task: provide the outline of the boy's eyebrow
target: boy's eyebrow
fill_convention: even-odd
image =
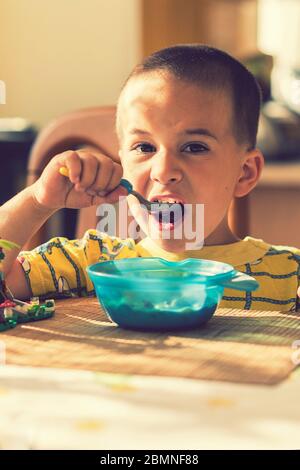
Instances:
[[[130,129],[129,133],[132,134],[141,134],[150,135],[150,133],[146,131],[136,128],[131,128],[133,129]]]
[[[218,141],[218,138],[211,132],[207,129],[203,128],[196,128],[194,129],[186,129],[183,133],[190,135],[204,135],[212,138]]]
[[[212,138],[218,141],[218,138],[211,132],[207,129],[203,128],[196,128],[192,129],[185,129],[182,133],[182,134],[195,135],[204,135]],[[143,135],[152,135],[148,132],[137,128],[133,128],[128,132],[132,135],[138,134]]]

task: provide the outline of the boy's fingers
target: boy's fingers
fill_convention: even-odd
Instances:
[[[297,290],[297,296],[300,297],[300,285]]]
[[[106,157],[105,160],[99,160],[98,169],[98,170],[95,181],[94,181],[92,186],[88,189],[95,191],[95,193],[102,192],[107,192],[107,187],[112,177],[114,169],[113,161],[110,159]]]
[[[121,165],[110,158],[102,154],[83,150],[77,151],[67,151],[59,155],[59,166],[66,166],[69,173],[69,181],[75,185],[75,190],[81,192],[85,192],[96,200],[92,204],[98,204],[102,202],[110,202],[114,203],[118,201],[119,196],[127,196],[127,191],[122,187],[118,187],[123,174],[123,169]]]
[[[101,204],[105,203],[112,204],[119,202],[120,198],[125,198],[128,194],[127,190],[123,187],[119,186],[111,192],[105,196],[101,196],[97,195],[93,200],[93,204]]]
[[[113,162],[113,171],[112,176],[108,184],[105,189],[105,190],[107,194],[111,192],[119,186],[123,173],[123,169],[121,165],[115,162]]]
[[[91,186],[92,186],[96,177],[98,169],[98,161],[93,155],[89,154],[86,154],[81,156],[82,167],[80,179],[80,182],[77,183],[75,189],[79,191],[84,191]]]
[[[62,166],[66,166],[68,168],[69,172],[69,178],[72,183],[75,184],[80,181],[80,177],[82,169],[82,165],[81,160],[77,152],[73,151],[68,151],[63,153],[64,156]]]

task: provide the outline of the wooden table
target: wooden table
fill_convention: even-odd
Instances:
[[[57,301],[56,315],[52,319],[21,325],[0,335],[6,346],[6,360],[8,364],[19,365],[89,370],[107,372],[163,376],[184,377],[195,379],[221,380],[240,383],[275,384],[287,378],[295,366],[291,360],[292,343],[300,338],[300,314],[265,311],[218,309],[208,324],[197,329],[177,332],[153,333],[125,330],[112,323],[99,305],[97,299],[93,298],[76,298]]]
[[[154,449],[283,448],[300,448],[300,411],[299,402],[300,374],[292,361],[292,343],[300,338],[299,313],[262,312],[219,309],[205,327],[185,332],[171,333],[147,333],[123,330],[109,321],[94,298],[58,300],[56,313],[53,319],[20,326],[0,336],[6,351],[7,365],[0,367],[0,448],[89,449]]]

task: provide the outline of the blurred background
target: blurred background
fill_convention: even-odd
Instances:
[[[28,162],[39,131],[52,126],[60,116],[73,111],[98,106],[115,105],[121,86],[135,64],[154,50],[178,43],[206,43],[220,48],[236,56],[254,73],[262,87],[264,101],[259,129],[258,144],[266,157],[266,166],[261,181],[242,206],[243,220],[239,235],[249,234],[273,243],[300,246],[300,232],[298,228],[298,210],[300,199],[300,0],[42,0],[0,0],[0,80],[6,84],[5,104],[0,104],[0,205],[28,184]],[[55,217],[44,234],[45,239],[52,235],[75,236],[76,217],[65,211],[64,216]]]

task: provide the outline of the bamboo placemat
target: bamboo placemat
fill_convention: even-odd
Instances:
[[[300,338],[300,314],[269,311],[248,311],[228,309],[219,309],[207,325],[197,329],[183,332],[157,333],[145,333],[121,329],[109,321],[95,298],[76,298],[57,301],[56,313],[52,319],[20,325],[13,329],[0,334],[0,341],[4,342],[6,347],[6,360],[7,364],[80,369],[117,373],[168,376],[227,381],[243,383],[276,384],[288,377],[295,366],[292,361],[292,342]]]

